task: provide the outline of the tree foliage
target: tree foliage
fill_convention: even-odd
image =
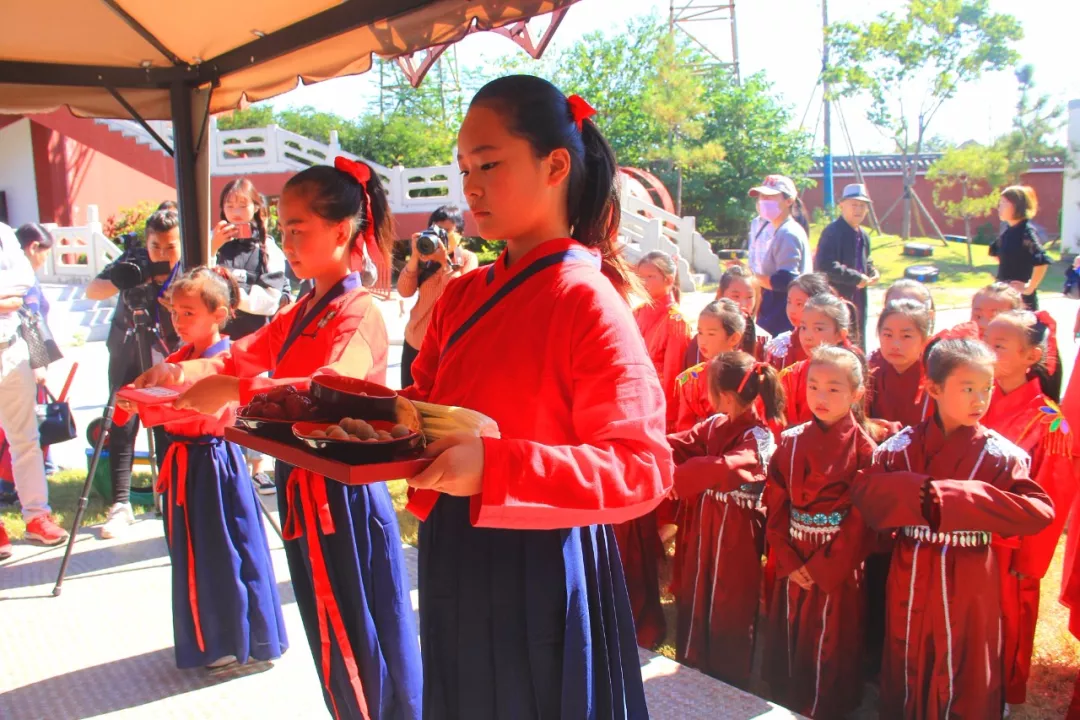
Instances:
[[[988,215],[997,207],[1000,197],[1000,190],[1006,182],[1009,165],[1007,156],[999,149],[979,145],[974,143],[946,151],[928,170],[927,177],[934,185],[934,203],[947,218],[959,220],[981,218]],[[953,199],[957,190],[961,190],[961,199]]]
[[[1037,95],[1035,91],[1034,68],[1026,64],[1015,71],[1019,94],[1010,132],[998,140],[994,145],[1008,156],[1008,183],[1019,183],[1022,174],[1029,170],[1031,158],[1040,156],[1062,154],[1065,148],[1053,139],[1065,124],[1065,107],[1053,102],[1048,94]]]

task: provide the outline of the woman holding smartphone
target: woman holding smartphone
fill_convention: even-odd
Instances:
[[[267,230],[268,214],[264,198],[248,178],[236,178],[223,188],[220,198],[221,217],[213,232],[210,249],[216,253],[216,264],[229,269],[240,289],[240,302],[233,318],[224,330],[234,342],[262,328],[290,298],[285,256]],[[248,451],[247,455],[252,464],[251,475],[259,493],[269,495],[275,493],[275,485],[266,471],[267,458],[261,454]]]

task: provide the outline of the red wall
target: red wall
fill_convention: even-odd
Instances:
[[[122,209],[132,207],[143,201],[160,202],[167,199],[176,200],[175,188],[159,179],[162,172],[151,170],[159,177],[154,177],[132,167],[134,157],[138,157],[134,141],[109,132],[103,125],[98,127],[130,147],[125,151],[123,147],[112,147],[106,154],[95,138],[93,147],[65,133],[46,126],[34,120],[31,124],[31,138],[38,191],[39,214],[41,222],[54,222],[61,225],[82,225],[88,221],[86,209],[89,204],[98,205],[101,222]],[[171,167],[171,158],[163,156]],[[116,154],[126,159],[117,159]]]
[[[1022,182],[1033,187],[1039,200],[1039,211],[1034,221],[1046,230],[1049,236],[1056,237],[1060,232],[1060,215],[1062,204],[1063,174],[1061,170],[1045,172],[1029,172],[1022,177]],[[864,175],[870,197],[874,200],[874,207],[880,221],[902,194],[903,186],[901,175]],[[915,191],[945,234],[964,235],[964,225],[963,221],[949,221],[933,205],[933,185],[921,174],[916,181]],[[821,178],[813,178],[817,183],[815,187],[803,191],[802,198],[808,209],[813,213],[823,206],[824,185]],[[891,234],[900,234],[903,208],[900,202],[882,224],[882,231]],[[933,236],[933,229],[913,204],[912,219],[912,234],[916,236]],[[834,176],[834,196],[838,201],[845,185],[856,181],[852,175]],[[996,216],[989,215],[984,218],[972,219],[972,232],[977,231],[978,227],[987,222],[997,223]],[[961,192],[957,189],[948,199],[958,199]]]

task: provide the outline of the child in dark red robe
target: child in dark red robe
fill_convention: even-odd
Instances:
[[[851,304],[832,294],[820,294],[811,298],[804,306],[798,328],[802,347],[809,356],[818,346],[838,346],[854,350],[861,359],[861,352],[856,349],[850,338],[854,314]],[[809,360],[802,360],[787,366],[779,375],[785,391],[787,425],[791,427],[807,422],[812,418],[812,411],[806,399],[806,386],[809,368]]]
[[[618,220],[615,158],[580,97],[567,98],[549,82],[531,76],[509,76],[490,82],[474,97],[457,140],[465,194],[483,238],[506,239],[506,249],[491,267],[453,280],[437,304],[413,371],[415,383],[403,394],[423,401],[474,408],[497,421],[502,438],[451,437],[427,448],[435,463],[409,482],[415,489],[408,507],[420,516],[419,579],[426,719],[648,717],[623,566],[611,525],[650,513],[671,488],[673,468],[665,434],[664,395],[625,297],[636,281],[615,250]]]
[[[809,717],[838,718],[858,707],[861,698],[861,649],[865,600],[862,588],[862,561],[869,535],[858,511],[851,506],[850,487],[858,470],[870,467],[875,446],[864,427],[861,406],[866,387],[861,357],[846,347],[817,347],[809,362],[809,401],[813,414],[811,421],[786,429],[771,465],[764,501],[768,512],[767,537],[776,562],[776,581],[771,605],[763,674],[777,702]]]
[[[712,302],[703,309],[698,319],[698,333],[696,339],[703,360],[680,374],[677,379],[677,391],[679,410],[676,425],[676,432],[684,432],[715,414],[706,369],[712,359],[723,353],[736,350],[744,346],[743,339],[747,329],[752,328],[743,312],[732,300],[724,299]]]
[[[984,337],[990,322],[1001,313],[1013,310],[1019,310],[1023,308],[1023,299],[1019,292],[1008,284],[1003,282],[995,282],[981,289],[973,296],[971,316],[970,320],[978,326],[980,337]]]
[[[224,428],[234,423],[234,407],[228,406],[215,416],[201,415],[164,424],[170,442],[158,480],[157,491],[163,496],[163,516],[172,569],[172,598],[176,664],[182,669],[206,666],[214,669],[251,660],[269,661],[281,656],[288,646],[276,581],[256,493],[241,448],[223,440]],[[199,267],[171,283],[168,304],[177,333],[185,345],[165,360],[174,363],[196,358],[210,358],[228,350],[230,341],[218,331],[240,304],[240,288],[226,269]],[[115,422],[126,422],[121,416],[130,407],[120,407]]]
[[[716,357],[707,368],[709,391],[718,413],[687,431],[668,437],[676,460],[675,490],[680,502],[676,558],[677,660],[742,689],[748,686],[753,659],[756,622],[760,598],[764,525],[761,499],[766,473],[776,443],[756,409],[760,397],[768,419],[781,419],[783,399],[775,369],[743,352],[726,352]]]
[[[930,333],[934,331],[936,316],[936,308],[931,291],[921,282],[907,278],[903,278],[892,283],[886,292],[884,299],[885,306],[892,302],[900,300],[911,300],[923,304],[927,309],[930,315]]]
[[[1051,524],[1054,514],[1050,498],[1028,475],[1028,455],[999,434],[980,425],[992,393],[994,355],[982,342],[969,339],[949,339],[934,344],[926,361],[928,387],[937,405],[936,416],[887,440],[876,452],[873,467],[859,474],[852,491],[853,501],[869,525],[880,530],[897,531],[887,593],[887,639],[883,663],[880,706],[882,718],[1001,718],[1004,705],[1001,644],[1001,599],[998,560],[990,545],[993,534],[1012,537],[1035,535]]]
[[[350,487],[277,461],[275,479],[292,584],[328,709],[334,718],[421,718],[422,676],[420,650],[396,514],[385,483]],[[255,394],[280,384],[306,388],[315,373],[333,373],[385,384],[388,348],[385,321],[357,273],[351,272],[351,249],[374,238],[388,253],[390,217],[386,197],[377,176],[366,165],[338,157],[334,167],[313,166],[287,181],[279,205],[279,224],[284,229],[283,250],[298,278],[314,280],[314,290],[278,313],[271,322],[234,344],[229,352],[214,358],[159,365],[136,381],[140,386],[193,384],[177,402],[177,406],[212,414],[231,401],[249,402]]]
[[[1076,465],[1073,453],[1074,440],[1068,423],[1057,404],[1060,387],[1053,382],[1057,362],[1056,325],[1047,312],[1008,311],[997,316],[987,327],[985,339],[996,355],[994,388],[989,410],[983,422],[1023,449],[1031,458],[1030,476],[1049,496],[1058,510],[1054,522],[1042,532],[1021,539],[996,543],[1002,582],[1006,703],[1012,705],[1025,703],[1039,607],[1040,581],[1049,568],[1077,489]]]
[[[808,352],[802,343],[799,329],[805,304],[813,297],[820,294],[834,294],[824,273],[806,273],[795,279],[788,287],[786,314],[794,330],[782,332],[770,340],[765,347],[765,361],[773,365],[778,371],[808,358]]]

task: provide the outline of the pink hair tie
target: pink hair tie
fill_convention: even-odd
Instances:
[[[753,375],[761,376],[765,372],[767,368],[772,367],[767,363],[756,361],[746,372],[741,382],[736,391],[737,395],[742,393],[749,379]]]

